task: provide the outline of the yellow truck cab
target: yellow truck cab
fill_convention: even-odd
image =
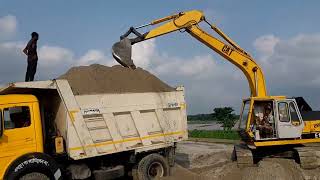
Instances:
[[[21,158],[29,154],[36,153],[43,153],[43,138],[41,120],[40,115],[39,104],[37,98],[33,95],[27,95],[11,94],[9,95],[0,95],[0,118],[1,122],[0,129],[0,174],[1,180],[4,176],[7,170],[9,170],[9,166],[15,162],[19,162],[19,158]],[[21,164],[20,168],[22,168],[25,164]],[[20,163],[25,163],[22,160]]]
[[[102,94],[74,94],[67,80],[53,80],[53,81],[19,82],[9,84],[0,90],[0,180],[27,180],[96,179],[115,178],[130,174],[137,180],[143,179],[158,178],[169,175],[170,167],[174,166],[174,159],[176,143],[187,139],[187,118],[183,87],[179,87],[170,92],[123,93],[119,94],[106,93]]]

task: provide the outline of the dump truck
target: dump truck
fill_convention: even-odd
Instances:
[[[187,126],[186,105],[183,87],[177,87],[174,91],[166,92],[127,93],[115,94],[110,93],[102,94],[92,94],[78,95],[74,94],[68,80],[55,80],[11,83],[0,89],[0,179],[10,180],[21,179],[25,180],[38,179],[53,179],[57,180],[64,179],[110,179],[122,176],[131,176],[135,179],[151,179],[168,175],[174,163],[174,159],[176,143],[187,139]]]

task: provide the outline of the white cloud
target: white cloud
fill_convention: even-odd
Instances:
[[[133,55],[132,59],[133,59],[136,66],[140,67],[145,68],[159,75],[164,74],[169,74],[182,76],[189,77],[201,77],[209,74],[213,69],[215,65],[215,61],[211,55],[205,55],[190,57],[191,58],[170,57],[164,53],[161,53],[157,51],[156,43],[155,38],[151,40],[145,41],[134,45],[132,51]]]
[[[22,52],[22,43],[16,42],[11,42],[1,43],[0,41],[0,78],[0,84],[4,84],[9,82],[18,81],[23,81],[24,79],[24,72],[25,74],[24,68],[26,65],[26,59]]]
[[[7,15],[7,16],[0,17],[0,39],[7,39],[11,37],[16,31],[17,26],[17,22],[16,17],[11,15]]]
[[[88,65],[96,63],[104,59],[105,57],[104,53],[98,50],[89,50],[86,54],[79,59],[79,62],[78,60],[79,65]]]
[[[162,56],[158,57],[160,58],[162,62],[153,67],[153,71],[157,73],[158,74],[166,74],[171,73],[169,74],[195,78],[200,78],[205,77],[211,73],[215,67],[215,63],[213,57],[209,55],[204,55],[202,56],[198,56],[192,57],[189,59],[184,58],[184,59],[177,57],[172,57]]]
[[[72,50],[62,47],[49,45],[39,46],[38,53],[39,59],[38,64],[38,68],[36,76],[36,80],[41,80],[52,79],[56,78],[68,70],[71,66],[85,65],[89,65],[95,63],[103,64],[109,66],[117,64],[111,57],[109,57],[102,51],[93,49],[88,51],[83,55],[79,57],[75,57],[74,53]],[[9,42],[0,42],[0,55],[1,59],[0,64],[0,77],[7,77],[0,80],[0,84],[9,82],[18,81],[22,81],[24,78],[24,74],[26,69],[27,61],[27,57],[23,54],[22,50],[25,46],[27,42],[18,42],[13,41]],[[11,73],[14,71],[16,73]]]
[[[155,41],[155,39],[150,39],[152,40],[149,40],[133,45],[132,50],[132,58],[134,61],[135,65],[144,68],[148,68],[152,62],[151,62],[155,56],[157,56]]]
[[[265,35],[256,39],[253,44],[256,49],[261,53],[264,55],[268,55],[269,56],[273,54],[275,45],[281,40],[273,35]]]
[[[69,63],[73,60],[74,56],[73,52],[71,50],[64,48],[56,46],[53,46],[45,45],[39,48],[39,60],[40,58],[39,65],[40,65],[48,67],[62,63]]]
[[[95,63],[108,65],[112,64],[111,60],[108,58],[106,56],[104,52],[99,50],[91,49],[93,50],[90,50],[77,60],[77,65],[84,65],[97,64]]]
[[[264,41],[260,41],[264,36],[258,38],[258,41],[255,41],[255,46],[260,53],[260,57],[258,59],[264,71],[267,82],[268,88],[273,95],[303,96],[307,98],[314,107],[320,108],[320,96],[317,95],[320,89],[320,74],[318,73],[320,65],[320,34],[300,34],[296,36],[288,39],[283,39],[276,37],[271,38],[277,40],[273,42],[268,51],[260,51],[258,47],[262,47],[266,44]]]
[[[21,50],[25,47],[26,43],[21,41],[17,42],[4,42],[1,44],[0,44],[2,47],[9,48],[14,48],[21,49]]]

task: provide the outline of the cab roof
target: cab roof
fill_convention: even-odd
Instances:
[[[286,96],[265,96],[263,97],[250,97],[243,100],[281,100],[286,99]]]
[[[38,102],[38,98],[37,100],[36,96],[27,94],[9,94],[7,95],[0,95],[0,105],[5,104],[24,103],[37,102]]]

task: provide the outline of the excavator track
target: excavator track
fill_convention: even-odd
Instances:
[[[233,160],[236,160],[237,162],[238,167],[241,168],[250,167],[254,166],[253,156],[252,152],[248,146],[244,144],[238,144],[234,146],[233,156]]]
[[[301,168],[306,169],[314,169],[320,167],[320,144],[308,144],[303,147],[299,147],[293,148],[296,150],[298,157],[298,161],[300,164]]]
[[[296,162],[300,164],[301,168],[306,169],[313,169],[320,168],[320,144],[305,144],[304,146],[291,148],[291,150],[289,149],[285,149],[278,151],[272,151],[272,149],[268,150],[269,154],[264,154],[263,152],[250,149],[246,144],[238,144],[234,146],[233,156],[232,159],[237,162],[238,167],[240,168],[251,167],[255,166],[255,159],[257,163],[260,158],[260,160],[268,157],[275,158],[293,158],[297,161]],[[260,154],[261,156],[262,157],[258,157],[253,154]],[[266,149],[263,150],[266,151]]]

